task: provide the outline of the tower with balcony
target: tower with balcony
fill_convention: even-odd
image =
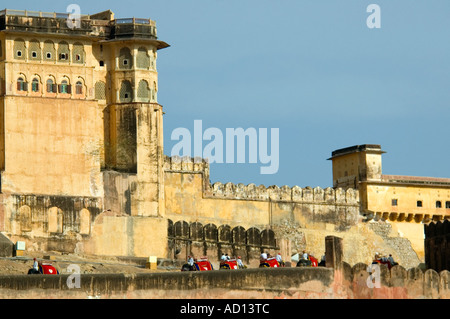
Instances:
[[[18,238],[35,238],[40,249],[75,250],[75,234],[91,237],[95,243],[86,244],[92,253],[119,255],[142,255],[133,241],[133,236],[140,237],[139,232],[126,234],[127,238],[110,238],[105,230],[99,230],[104,236],[92,236],[94,222],[102,212],[111,211],[131,217],[150,217],[145,222],[147,227],[164,215],[163,194],[163,157],[162,106],[157,103],[158,78],[156,68],[157,51],[169,45],[157,39],[155,22],[149,19],[116,19],[110,10],[91,15],[81,15],[79,24],[74,27],[68,23],[69,14],[13,10],[5,9],[0,14],[0,194],[3,204],[0,213],[0,231]],[[133,219],[125,221],[137,229],[145,229]],[[164,255],[164,245],[159,245],[158,250],[157,255]],[[165,233],[167,228],[159,221],[156,225]],[[111,244],[101,246],[98,241]],[[119,248],[118,241],[124,244]]]

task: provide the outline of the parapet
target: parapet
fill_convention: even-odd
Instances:
[[[167,48],[170,45],[157,39],[157,33],[155,21],[148,19],[132,18],[118,19],[114,19],[114,15],[110,10],[91,15],[79,15],[79,26],[72,28],[67,24],[67,20],[72,18],[69,13],[62,13],[21,10],[15,10],[5,9],[0,12],[0,30],[6,30],[10,32],[26,32],[50,34],[66,34],[82,36],[98,37],[102,39],[109,40],[137,39],[150,41],[156,45],[157,49]]]
[[[200,157],[193,158],[188,156],[179,157],[181,156],[165,156],[164,161],[164,167],[165,171],[169,171],[191,173],[203,173],[209,177],[209,164],[208,160]]]
[[[339,188],[335,189],[330,187],[323,189],[320,187],[311,188],[307,187],[302,188],[298,186],[290,187],[286,185],[279,187],[275,185],[267,187],[263,185],[257,186],[253,183],[246,185],[241,183],[237,184],[229,183],[224,184],[217,182],[211,186],[210,196],[218,198],[255,200],[285,202],[321,203],[334,204],[359,205],[359,192],[355,189],[350,188],[346,190]]]
[[[164,170],[168,172],[189,173],[202,173],[204,181],[204,197],[215,198],[247,200],[293,202],[352,205],[359,206],[359,194],[358,190],[350,188],[346,189],[329,187],[324,189],[320,187],[303,187],[295,186],[291,187],[286,185],[280,187],[276,185],[267,187],[263,185],[258,186],[252,183],[245,185],[241,183],[235,184],[230,182],[226,183],[217,182],[211,185],[209,179],[210,174],[208,160],[200,157],[195,157],[165,156],[164,166]]]

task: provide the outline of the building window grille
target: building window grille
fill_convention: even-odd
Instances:
[[[417,207],[423,207],[423,202],[420,200],[418,200],[417,203]]]
[[[101,100],[105,100],[106,98],[106,85],[104,82],[98,81],[95,85],[95,99]]]
[[[442,208],[442,204],[441,201],[436,201],[436,208]]]
[[[398,206],[398,200],[396,199],[392,199],[392,206]]]

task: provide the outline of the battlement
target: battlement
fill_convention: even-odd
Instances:
[[[191,172],[189,173],[196,172],[203,173],[209,177],[209,164],[208,160],[200,157],[193,158],[188,156],[179,157],[181,156],[165,156],[164,161],[164,168],[166,171],[187,172]]]
[[[205,187],[205,196],[211,198],[269,201],[301,202],[308,203],[342,204],[359,206],[359,192],[355,189],[350,188],[346,190],[342,188],[335,189],[330,187],[323,189],[320,187],[313,188],[308,186],[303,188],[296,186],[291,187],[286,185],[280,187],[276,185],[266,187],[265,185],[257,185],[252,183],[245,185],[241,183],[236,184],[229,182],[224,184],[220,182],[216,182],[211,185],[209,181],[209,161],[200,157],[195,157],[165,156],[165,160],[164,167],[165,171],[184,173],[202,173]]]

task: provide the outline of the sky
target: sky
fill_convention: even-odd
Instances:
[[[111,9],[117,18],[149,18],[156,21],[159,39],[168,43],[170,47],[159,51],[157,64],[159,79],[158,101],[164,108],[164,152],[168,156],[179,141],[170,139],[177,128],[185,128],[194,134],[194,120],[201,120],[203,129],[216,128],[225,134],[227,128],[268,128],[277,128],[279,132],[279,167],[275,174],[260,174],[261,163],[210,163],[210,182],[297,186],[332,187],[331,152],[337,149],[362,144],[380,144],[383,150],[383,174],[440,177],[450,178],[449,160],[450,80],[450,0],[369,0],[319,0],[210,0],[46,1],[23,1],[2,6],[11,9],[64,12],[69,4],[78,4],[83,15]],[[372,21],[374,11],[366,12],[370,4],[378,4],[380,28],[369,28],[366,20]]]

